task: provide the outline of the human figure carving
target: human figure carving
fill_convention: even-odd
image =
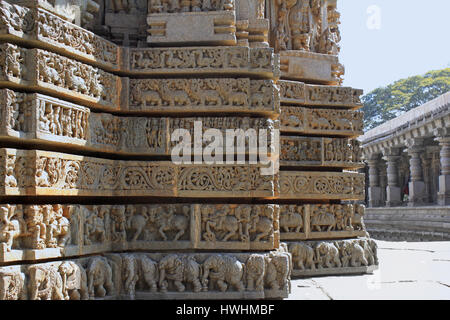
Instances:
[[[280,228],[281,228],[287,233],[292,232],[299,233],[302,231],[303,225],[303,219],[301,214],[302,212],[302,208],[298,206],[298,212],[296,212],[296,205],[292,205],[287,208],[287,212],[283,212],[280,217]],[[290,229],[294,229],[293,231]]]

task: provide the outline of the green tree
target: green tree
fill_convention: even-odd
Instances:
[[[364,118],[365,130],[367,131],[412,109],[422,105],[431,100],[449,91],[450,91],[450,68],[446,68],[441,70],[431,71],[423,75],[410,77],[406,79],[399,80],[385,87],[377,88],[361,98],[364,105],[363,110],[365,113]]]

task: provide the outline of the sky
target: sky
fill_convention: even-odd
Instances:
[[[341,24],[340,28],[342,36],[340,58],[346,69],[343,85],[364,89],[365,94],[379,87],[385,86],[397,80],[415,75],[420,75],[429,71],[450,67],[450,0],[338,0],[338,10],[341,14]]]

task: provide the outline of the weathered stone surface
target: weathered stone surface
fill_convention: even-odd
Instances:
[[[367,228],[373,238],[381,240],[398,241],[450,241],[450,211],[448,207],[442,206],[422,206],[420,207],[375,208],[370,208],[366,209],[366,216]]]
[[[278,206],[274,205],[198,204],[84,205],[69,205],[50,204],[46,205],[0,205],[1,226],[0,231],[0,262],[11,262],[25,260],[37,260],[118,251],[149,250],[168,250],[172,251],[189,249],[206,250],[257,250],[264,251],[277,249],[279,244],[274,241],[279,237],[278,220]]]
[[[359,142],[355,140],[336,138],[297,137],[280,136],[280,165],[284,167],[326,167],[351,168],[359,168],[364,167],[362,160],[362,150]]]
[[[169,45],[237,45],[236,34],[236,17],[234,11],[209,11],[207,12],[154,13],[150,13],[147,18],[147,22],[150,28],[148,29],[149,35],[146,41],[150,44]]]
[[[290,50],[332,55],[336,55],[340,52],[340,47],[339,43],[341,39],[339,28],[340,20],[340,13],[337,12],[337,0],[317,1],[306,1],[300,0],[298,1],[281,2],[275,1],[270,3],[268,7],[269,16],[271,24],[271,45],[278,51],[292,51]]]
[[[25,42],[29,45],[48,50],[72,57],[87,63],[101,67],[109,71],[118,71],[120,64],[120,58],[119,47],[112,43],[86,30],[68,22],[61,18],[39,8],[27,8],[17,5],[10,4],[5,1],[0,1],[0,40],[21,43]],[[40,0],[40,3],[45,2]]]
[[[25,49],[12,44],[7,43],[0,45],[0,62],[2,66],[0,70],[0,86],[5,87],[32,90],[53,95],[100,109],[118,110],[120,105],[120,97],[122,89],[122,79],[95,67],[40,49]]]
[[[320,54],[301,51],[280,51],[280,61],[281,79],[294,80],[324,84],[329,85],[341,85],[343,80],[342,77],[345,71],[343,65],[339,64],[337,56]]]
[[[328,136],[342,136],[355,138],[363,133],[363,113],[358,111],[327,109],[318,109],[299,107],[281,107],[282,110],[280,118],[282,132],[302,134],[310,134]]]
[[[347,204],[336,204],[334,205],[324,204],[322,205],[284,205],[280,206],[280,226],[281,240],[298,240],[321,239],[328,239],[351,238],[366,235],[364,220],[364,206]]]
[[[0,281],[5,284],[0,290],[0,297],[4,300],[106,300],[117,299],[177,299],[218,298],[225,299],[242,298],[253,299],[276,298],[286,298],[290,291],[291,259],[289,254],[283,251],[275,251],[270,253],[252,254],[239,253],[229,254],[208,253],[202,254],[141,253],[129,254],[113,254],[70,260],[0,268]]]
[[[323,199],[332,200],[336,199],[345,200],[364,200],[364,188],[365,178],[363,174],[353,173],[319,172],[285,171],[280,171],[280,199],[307,200]]]
[[[185,197],[203,198],[208,197],[236,197],[240,198],[253,197],[274,197],[276,192],[277,176],[262,176],[260,170],[262,165],[182,165],[178,166],[169,161],[161,162],[111,160],[36,150],[0,149],[0,194],[12,196],[18,195],[77,196],[99,197],[104,196],[130,196]]]
[[[123,65],[122,70],[127,73],[135,75],[146,75],[150,76],[161,75],[193,75],[197,74],[208,75],[248,75],[267,78],[274,79],[279,77],[279,56],[275,55],[272,48],[251,48],[243,46],[237,46],[225,47],[220,47],[150,48],[123,48]]]
[[[163,112],[168,113],[198,112],[219,113],[235,112],[240,113],[250,113],[262,115],[272,115],[279,114],[279,89],[272,80],[251,80],[247,78],[231,79],[207,78],[209,79],[134,79],[130,80],[130,98],[128,111],[140,111],[159,113]]]
[[[297,277],[325,276],[343,274],[351,274],[370,273],[378,269],[377,244],[373,240],[366,238],[360,238],[356,239],[332,241],[316,241],[294,242],[289,243],[288,250],[292,254],[293,266],[292,276]]]
[[[185,129],[189,131],[193,140],[194,134],[194,121],[201,121],[202,127],[200,133],[204,134],[207,129],[212,128],[218,129],[226,137],[226,130],[240,128],[244,130],[250,128],[267,130],[269,135],[268,146],[272,142],[270,132],[279,127],[278,122],[263,118],[236,117],[232,118],[220,117],[200,117],[196,118],[136,117],[115,116],[104,113],[93,113],[87,108],[44,95],[20,93],[7,89],[0,89],[0,117],[0,139],[4,141],[13,141],[18,144],[29,143],[36,143],[53,146],[74,147],[81,151],[89,151],[120,154],[170,156],[173,148],[178,144],[171,141],[171,134],[177,129]],[[248,140],[244,145],[246,152],[250,153]],[[226,155],[226,138],[223,147],[223,154]]]
[[[362,107],[362,103],[360,97],[363,93],[363,91],[359,89],[354,89],[349,87],[331,86],[305,84],[301,82],[281,80],[277,83],[280,85],[280,99],[282,104],[291,105],[320,106],[331,106],[335,108],[345,108],[356,109]]]

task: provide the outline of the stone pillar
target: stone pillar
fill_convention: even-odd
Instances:
[[[426,188],[424,180],[423,170],[421,156],[425,149],[423,146],[423,139],[416,138],[414,139],[410,139],[406,141],[406,146],[408,147],[407,152],[410,157],[410,168],[411,180],[409,183],[409,199],[408,206],[416,206],[425,204],[426,194]]]
[[[450,128],[440,128],[435,130],[436,141],[438,141],[440,146],[440,153],[441,173],[439,177],[438,205],[450,205]]]
[[[401,205],[402,200],[401,197],[401,191],[398,182],[398,161],[401,157],[399,155],[399,148],[388,148],[383,150],[384,159],[387,164],[387,179],[388,184],[386,188],[386,206],[393,207]]]
[[[378,207],[382,205],[381,200],[381,189],[379,183],[378,165],[379,161],[378,159],[378,155],[370,155],[367,161],[369,169],[369,186],[368,190],[369,202],[369,207]]]

